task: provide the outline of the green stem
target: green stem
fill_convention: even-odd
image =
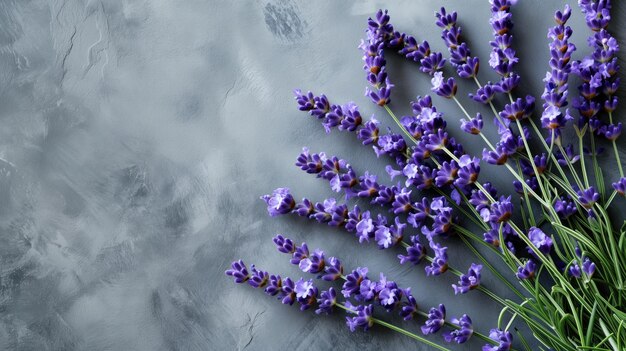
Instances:
[[[451,351],[450,349],[446,348],[424,338],[416,334],[415,334],[379,319],[375,318],[372,318],[372,321],[375,323],[390,329],[406,336],[410,337],[423,343],[439,350],[446,351]]]
[[[579,143],[579,149],[581,165],[581,170],[583,177],[584,183],[586,188],[589,188],[589,182],[586,168],[585,163],[585,157],[583,145],[583,134],[582,132],[578,135]]]
[[[616,140],[612,140],[613,147],[616,160],[620,174],[621,179],[622,178],[624,177],[624,173],[619,155],[617,147]],[[610,124],[613,124],[613,121],[612,112],[609,112],[609,120]]]
[[[388,113],[400,128],[405,135],[414,143],[417,144],[417,140],[412,136],[400,122],[393,112],[388,106],[389,105],[384,105],[384,107]]]

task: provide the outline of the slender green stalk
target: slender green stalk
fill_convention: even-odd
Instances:
[[[415,143],[416,145],[417,141],[406,129],[388,106],[389,105],[384,105],[384,107],[388,113],[400,128],[405,135],[414,143]]]
[[[622,178],[624,177],[624,173],[621,162],[616,142],[615,138],[614,140],[613,138],[612,143],[615,157],[619,172],[620,172],[620,177]],[[612,112],[608,112],[609,117],[609,120],[610,124],[613,124],[613,119]]]

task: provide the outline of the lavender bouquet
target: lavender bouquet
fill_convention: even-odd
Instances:
[[[548,30],[550,57],[541,96],[523,95],[518,90],[521,78],[515,70],[518,59],[512,46],[513,26],[511,7],[515,0],[490,0],[492,39],[488,65],[500,77],[498,82],[479,82],[479,57],[473,56],[457,22],[457,13],[442,8],[434,15],[449,53],[433,52],[428,43],[394,29],[387,11],[381,10],[367,22],[366,39],[360,43],[368,85],[365,93],[389,117],[364,119],[355,103],[338,104],[324,95],[295,90],[297,108],[318,119],[329,134],[333,130],[352,133],[379,156],[388,158],[387,174],[398,185],[383,185],[379,176],[368,172],[358,174],[347,160],[303,149],[295,163],[300,169],[327,181],[333,191],[344,194],[345,202],[331,198],[318,202],[307,198],[297,201],[288,188],[280,188],[262,197],[271,216],[294,214],[354,234],[360,243],[373,242],[385,251],[400,247],[399,264],[423,265],[427,276],[455,274],[459,281],[451,287],[457,295],[476,290],[497,302],[503,310],[490,331],[474,330],[470,316],[448,317],[443,303],[425,310],[409,287],[402,287],[382,274],[377,278],[369,276],[367,267],[344,267],[339,257],[327,257],[323,251],[278,234],[272,239],[279,252],[289,255],[291,264],[327,282],[326,290],[309,278],[290,279],[235,261],[226,274],[290,305],[297,302],[301,310],[313,309],[319,315],[345,310],[347,327],[354,331],[380,325],[441,350],[448,350],[447,343],[463,343],[472,338],[484,339],[483,351],[539,348],[543,350],[626,350],[626,234],[622,225],[608,215],[611,204],[626,192],[626,183],[616,143],[623,126],[613,120],[619,84],[617,59],[618,43],[606,29],[610,20],[611,0],[578,0],[589,30],[589,51],[574,59],[577,47],[569,41],[574,31],[567,25],[572,9],[568,6],[554,14],[555,25]],[[385,54],[396,53],[418,64],[421,72],[431,77],[433,95],[418,96],[411,104],[413,115],[397,118],[390,104],[394,86],[387,73]],[[485,146],[481,155],[469,155],[447,127],[449,123],[434,105],[439,98],[454,100],[462,116],[460,131],[474,135]],[[488,105],[494,116],[475,115],[457,99],[457,79],[471,80],[477,87],[468,96],[479,104]],[[498,165],[515,178],[512,187],[500,193],[488,180],[480,178],[481,164]],[[468,269],[457,269],[448,264],[448,241],[460,240],[477,260]],[[621,177],[607,186],[596,156],[607,142],[615,157],[615,164]],[[502,282],[516,298],[508,300],[480,283],[483,270]],[[406,321],[419,321],[420,332],[384,321],[376,315],[384,310],[397,313]],[[570,75],[579,84],[575,96],[568,95]],[[395,122],[403,134],[397,134],[383,126],[386,121]],[[495,128],[500,139],[490,139],[482,128]],[[349,203],[360,197],[372,205],[363,208]],[[442,342],[422,336],[442,332]],[[500,107],[495,96],[505,96],[508,102]],[[514,324],[524,324],[529,332],[518,332]],[[456,72],[456,76],[445,76],[448,66]],[[501,262],[496,268],[493,257]]]

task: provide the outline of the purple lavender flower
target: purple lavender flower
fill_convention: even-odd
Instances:
[[[583,262],[582,267],[583,272],[590,278],[595,273],[596,267],[595,263],[594,263],[587,257],[586,257]]]
[[[430,49],[428,41],[423,41],[422,43],[418,44],[416,39],[411,36],[407,36],[405,43],[405,47],[399,51],[399,54],[404,56],[409,59],[414,60],[412,61],[418,62],[422,59],[430,54]]]
[[[345,226],[347,219],[348,221],[348,216],[349,212],[347,206],[348,205],[343,204],[341,205],[337,205],[332,208],[330,212],[331,214],[331,219],[328,223],[328,225],[332,226],[339,227]]]
[[[424,326],[421,327],[421,330],[424,335],[433,334],[437,332],[444,325],[445,321],[445,316],[446,312],[444,304],[440,304],[437,309],[434,307],[429,310],[428,317],[426,321]]]
[[[569,272],[573,277],[577,278],[581,278],[583,271],[589,280],[595,272],[597,266],[586,256],[582,264],[582,269],[577,262],[570,266]]]
[[[481,87],[477,90],[475,95],[473,94],[468,94],[471,99],[480,103],[487,104],[492,101],[496,93],[502,92],[502,88],[498,84],[494,84],[490,82]]]
[[[556,200],[553,207],[558,215],[562,218],[566,218],[576,213],[577,209],[575,204],[568,195],[567,197],[562,197]]]
[[[334,156],[327,159],[322,163],[322,169],[319,176],[327,180],[331,181],[337,177],[340,173],[345,172],[351,167],[346,160]]]
[[[388,312],[393,310],[399,304],[404,292],[397,285],[394,281],[387,280],[385,276],[381,272],[379,281],[376,288],[378,299],[381,306],[385,308]]]
[[[299,263],[299,268],[304,272],[316,274],[324,270],[325,264],[323,251],[318,249],[311,254],[307,257],[302,259]]]
[[[434,180],[437,173],[437,169],[433,168],[423,165],[418,166],[411,163],[403,168],[403,174],[408,178],[407,183],[414,185],[417,189],[422,190],[431,188],[434,184]],[[413,155],[415,156],[415,152]]]
[[[503,351],[510,350],[512,346],[512,334],[507,331],[503,331],[499,329],[491,329],[489,336],[490,338],[498,343],[498,345],[487,344],[483,346],[482,351]]]
[[[330,110],[325,116],[323,120],[322,124],[327,134],[331,132],[332,128],[335,127],[340,126],[345,117],[342,107],[337,105],[331,105]]]
[[[403,264],[407,262],[410,262],[415,265],[419,264],[423,259],[426,255],[427,251],[426,252],[426,247],[419,242],[419,238],[416,234],[415,236],[411,236],[411,246],[406,248],[407,254],[406,256],[401,254],[397,256],[400,261],[400,264]]]
[[[323,95],[313,97],[313,105],[309,112],[313,116],[319,119],[324,119],[329,111],[330,113],[330,102],[328,102],[328,98],[322,94]],[[298,92],[296,90],[296,100],[300,106],[300,110],[302,110],[302,104],[301,106],[302,99],[298,96]],[[307,93],[307,98],[311,96],[311,92]]]
[[[623,196],[625,196],[624,195],[626,191],[626,177],[622,177],[624,178],[620,178],[617,182],[611,184],[617,193]]]
[[[535,105],[535,100],[533,96],[527,95],[525,99],[519,98],[514,102],[505,105],[504,110],[499,113],[500,117],[512,121],[526,119],[533,113]]]
[[[379,292],[378,287],[378,282],[368,279],[364,279],[361,283],[359,287],[359,294],[354,298],[361,302],[369,302],[377,298],[378,292]]]
[[[564,154],[560,152],[556,154],[557,162],[562,166],[566,166],[568,162],[573,164],[577,162],[580,158],[580,155],[575,154],[573,147],[574,146],[570,144],[566,146],[564,150],[566,154]]]
[[[443,57],[441,53],[433,53],[427,56],[426,56],[420,60],[420,65],[421,65],[420,69],[421,71],[430,75],[434,75],[441,74],[441,70],[445,65],[446,60]]]
[[[403,154],[406,148],[406,144],[402,136],[398,134],[394,134],[389,130],[390,133],[383,135],[379,137],[377,145],[373,147],[377,156],[379,157],[385,154],[393,158]]]
[[[534,278],[537,266],[536,265],[533,260],[529,260],[522,266],[518,267],[517,274],[516,272],[516,277],[521,280],[530,279]]]
[[[501,145],[497,145],[495,152],[487,149],[483,149],[482,157],[484,161],[490,164],[497,165],[501,165],[505,164],[508,158],[508,154]]]
[[[373,237],[375,230],[375,224],[373,219],[372,219],[369,211],[367,211],[362,214],[361,220],[357,223],[356,228],[356,233],[359,239],[359,242],[362,243],[365,241],[369,241],[369,239]]]
[[[589,188],[584,190],[579,190],[577,191],[578,197],[578,199],[582,206],[587,209],[591,209],[596,202],[600,199],[600,194],[596,192],[595,188],[593,186]]]
[[[424,235],[431,240],[434,236],[448,233],[452,225],[452,208],[446,208],[438,211],[434,217],[434,219],[431,230],[427,226],[423,226],[421,230]]]
[[[511,36],[509,33],[513,26],[512,17],[510,13],[510,6],[515,2],[510,0],[490,0],[491,5],[491,11],[492,15],[489,21],[492,27],[494,35],[494,40],[490,43],[493,48],[490,57],[489,64],[496,72],[505,78],[512,74],[514,64],[518,62],[515,52],[511,47]]]
[[[531,227],[528,232],[528,238],[537,249],[542,253],[546,255],[550,253],[552,245],[552,239],[548,236],[540,229],[536,227]],[[531,253],[535,252],[529,248],[529,252]]]
[[[364,145],[373,144],[377,144],[379,136],[379,131],[378,127],[379,123],[376,119],[372,118],[372,119],[364,124],[363,128],[359,129],[358,133],[358,137]]]
[[[604,136],[607,140],[611,141],[615,140],[621,135],[622,129],[622,122],[615,124],[610,124],[602,126],[598,131],[598,133]]]
[[[271,296],[275,296],[281,292],[282,290],[282,280],[280,275],[270,275],[269,282],[266,287],[265,289],[265,293]]]
[[[416,202],[412,204],[413,210],[407,217],[407,222],[412,225],[413,228],[419,228],[423,226],[426,219],[430,213],[430,202],[428,198],[424,197],[420,202]]]
[[[580,278],[582,274],[580,266],[576,263],[575,263],[569,267],[569,274],[574,277],[576,278]]]
[[[466,43],[461,41],[461,28],[457,24],[456,20],[457,16],[456,12],[446,13],[446,9],[442,7],[440,11],[435,13],[437,19],[436,24],[443,29],[442,32],[442,37],[446,45],[451,56],[450,62],[456,69],[459,76],[466,79],[474,77],[477,75],[479,67],[479,59],[476,57],[472,57],[469,47]]]
[[[585,17],[588,27],[594,31],[597,32],[607,27],[611,18],[610,13],[611,6],[610,1],[601,1],[597,2],[588,0],[579,0],[579,5]]]
[[[231,265],[231,269],[225,271],[225,274],[234,278],[234,283],[243,283],[247,281],[250,277],[249,272],[248,273],[245,263],[241,260],[237,260],[239,261],[234,261]]]
[[[396,216],[394,225],[387,226],[381,224],[377,226],[377,230],[375,232],[375,239],[380,249],[386,249],[390,247],[395,245],[402,240],[403,236],[403,231],[406,226],[406,224],[400,222],[400,218]]]
[[[511,196],[505,197],[501,196],[499,200],[492,203],[489,210],[485,208],[480,211],[481,216],[485,222],[489,222],[498,223],[507,222],[510,218],[512,216],[513,206],[511,202]]]
[[[357,228],[356,227],[357,225],[362,219],[363,214],[358,206],[359,205],[355,205],[352,210],[348,212],[348,216],[344,227],[345,227],[346,231],[351,232],[356,232]]]
[[[365,279],[367,279],[367,275],[368,269],[365,267],[358,267],[345,277],[345,283],[343,284],[342,293],[345,298],[348,298],[359,291],[361,282]]]
[[[281,302],[284,304],[293,305],[293,304],[296,300],[295,284],[293,282],[290,278],[286,278],[282,283],[282,288],[280,293],[279,294],[279,298],[281,298]]]
[[[451,98],[455,96],[457,90],[457,86],[455,80],[451,77],[445,80],[442,72],[436,72],[431,80],[432,86],[431,90],[435,92],[438,95],[447,98]]]
[[[323,280],[328,281],[334,281],[340,279],[343,275],[343,267],[339,259],[335,257],[330,257],[327,262],[325,268],[325,273],[322,277]]]
[[[499,226],[492,224],[492,228],[488,231],[483,234],[484,240],[486,242],[494,246],[495,247],[500,247],[500,243]]]
[[[324,153],[314,154],[309,154],[309,148],[303,147],[302,152],[298,157],[295,165],[305,172],[312,174],[318,174],[323,171],[323,166],[326,161],[326,156]]]
[[[379,9],[376,14],[374,19],[368,17],[368,27],[367,31],[372,41],[384,42],[390,39],[393,34],[393,26],[389,22],[390,18],[387,10]]]
[[[439,275],[447,271],[448,265],[447,247],[443,247],[439,244],[434,242],[435,241],[430,241],[430,248],[434,251],[435,255],[430,266],[425,267],[425,269],[427,276],[434,276]]]
[[[313,214],[315,209],[313,203],[309,200],[305,198],[303,198],[302,202],[296,204],[294,208],[293,213],[303,217],[308,217],[312,214]]]
[[[373,199],[372,204],[385,205],[392,204],[395,199],[395,196],[398,191],[398,186],[393,186],[389,187],[387,186],[381,185],[377,196]]]
[[[363,176],[359,177],[359,181],[360,191],[356,194],[360,197],[373,197],[378,194],[380,187],[377,181],[377,176],[365,172]]]
[[[300,111],[310,111],[314,108],[315,102],[314,98],[314,94],[310,91],[303,95],[301,89],[295,89],[294,92],[295,98],[297,103],[299,107],[298,107]]]
[[[468,56],[465,63],[462,64],[457,67],[457,74],[462,78],[466,79],[476,77],[478,73],[479,69],[479,57],[470,57]]]
[[[461,120],[461,128],[464,132],[475,135],[480,134],[483,127],[483,121],[481,113],[477,113],[476,117],[468,121],[466,120]]]
[[[555,20],[558,25],[548,30],[548,37],[553,41],[549,44],[551,57],[549,63],[552,70],[547,72],[544,80],[545,84],[545,88],[542,97],[545,102],[543,106],[544,110],[541,117],[542,127],[551,131],[550,138],[560,136],[560,129],[564,127],[568,121],[573,119],[567,109],[565,115],[561,112],[560,108],[567,105],[568,78],[572,65],[570,62],[572,53],[576,50],[576,46],[568,42],[572,32],[571,27],[564,27],[571,14],[571,9],[567,4],[563,12],[559,11],[555,12]]]
[[[461,318],[454,318],[450,321],[459,327],[459,329],[443,333],[443,337],[446,342],[451,342],[453,341],[459,344],[465,343],[473,335],[472,322],[468,315],[464,314]]]
[[[416,316],[418,312],[418,306],[416,300],[412,294],[410,288],[404,290],[404,294],[406,297],[406,301],[404,302],[400,312],[400,316],[406,321],[412,320]]]
[[[346,131],[354,132],[361,125],[363,120],[361,115],[358,109],[357,105],[351,102],[342,106],[342,110],[345,117],[343,118],[339,127],[339,130]]]
[[[337,295],[335,290],[332,286],[326,291],[322,291],[319,298],[318,303],[318,307],[315,311],[316,314],[330,314],[334,311],[334,307],[337,303]]]
[[[458,294],[464,294],[474,289],[479,286],[480,282],[481,275],[480,273],[483,267],[483,266],[472,263],[469,269],[467,274],[461,275],[458,284],[452,284],[456,296]]]
[[[313,306],[317,303],[317,298],[318,290],[313,284],[312,278],[305,281],[302,277],[295,285],[294,291],[296,295],[296,299],[301,305],[300,309],[303,311]]]
[[[355,317],[346,317],[346,321],[349,328],[353,333],[360,326],[363,330],[367,331],[373,326],[374,322],[372,315],[373,310],[373,306],[371,304],[366,306],[360,305],[352,310],[358,315]]]
[[[302,245],[298,247],[295,247],[295,249],[292,255],[292,260],[291,258],[290,262],[295,265],[299,265],[301,261],[309,257],[309,251],[308,247],[306,243],[302,243]]]
[[[277,236],[273,238],[273,242],[274,242],[279,252],[285,253],[288,254],[293,254],[295,250],[295,247],[293,242],[291,239],[283,237],[282,235],[278,234]]]
[[[437,187],[442,188],[447,185],[449,185],[453,183],[456,177],[459,170],[459,164],[453,160],[449,162],[445,160],[437,172],[437,176],[435,178],[435,183]]]
[[[276,216],[289,213],[295,206],[295,201],[290,193],[288,188],[278,188],[270,195],[265,195],[260,198],[265,201],[267,205],[267,209],[270,216]]]
[[[508,76],[503,78],[502,79],[499,83],[500,89],[501,89],[503,93],[507,93],[507,94],[513,91],[519,84],[520,80],[520,76],[514,73],[512,73]],[[508,36],[504,36],[502,37],[506,37]]]
[[[330,222],[333,218],[333,214],[337,206],[337,201],[333,198],[329,198],[320,203],[315,203],[314,210],[310,217],[321,223],[326,223]]]
[[[393,89],[394,85],[387,80],[384,86],[379,89],[373,90],[366,88],[365,96],[369,96],[371,100],[375,103],[380,106],[385,106],[391,102],[390,98],[391,90]]]
[[[248,281],[249,285],[250,285],[255,288],[261,288],[265,287],[269,280],[269,276],[268,272],[263,271],[259,270],[256,269],[255,265],[251,265],[251,271],[252,273],[250,278]]]
[[[479,213],[483,209],[489,207],[491,203],[488,197],[481,191],[477,189],[474,189],[470,197],[469,201],[475,208]],[[495,198],[497,194],[497,190],[496,190],[489,181],[483,184],[484,189],[488,192],[490,196]]]
[[[480,159],[474,157],[472,158],[468,155],[463,155],[459,160],[458,164],[460,168],[458,172],[458,178],[454,182],[455,186],[462,187],[475,183],[477,181],[480,171]]]

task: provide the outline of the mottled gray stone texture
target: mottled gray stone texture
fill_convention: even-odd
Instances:
[[[485,332],[496,325],[499,307],[479,292],[455,297],[450,285],[456,281],[452,274],[427,279],[422,267],[400,266],[395,257],[399,250],[380,251],[373,245],[361,245],[350,235],[296,217],[269,218],[259,196],[281,186],[290,187],[296,196],[318,200],[334,195],[327,184],[292,166],[302,146],[347,158],[359,173],[368,170],[384,176],[385,159],[376,159],[374,152],[347,133],[326,134],[319,122],[296,110],[292,95],[294,87],[326,93],[336,103],[355,101],[367,118],[373,114],[393,129],[392,120],[363,96],[365,83],[358,43],[363,36],[367,18],[386,5],[397,29],[429,41],[435,50],[444,50],[432,13],[443,4],[458,11],[465,36],[483,60],[481,81],[498,79],[487,67],[490,34],[488,1],[438,1],[360,2],[272,0],[246,1],[154,0],[4,0],[0,2],[0,350],[429,350],[410,339],[377,327],[372,333],[349,333],[341,313],[326,318],[287,307],[246,286],[236,286],[223,274],[232,260],[240,258],[272,272],[294,277],[303,275],[275,250],[270,238],[280,232],[344,259],[346,267],[368,265],[373,276],[381,272],[405,286],[411,286],[423,309],[445,301],[450,316],[470,313],[478,330]],[[520,54],[521,92],[541,93],[548,58],[546,32],[555,10],[563,7],[564,1],[521,0],[515,8],[515,46]],[[429,92],[429,79],[413,64],[389,52],[389,75],[396,84],[392,106],[399,116],[410,112],[409,100]],[[436,98],[435,103],[448,117],[450,129],[473,152],[483,149],[479,141],[463,135],[458,129],[461,113],[451,102]],[[464,271],[475,258],[456,238],[448,239],[452,265]],[[577,8],[570,23],[576,32],[574,43],[583,50],[588,32]],[[483,177],[509,189],[511,178],[495,167],[484,167]],[[490,112],[464,98],[474,85],[460,82],[460,98],[472,112]],[[507,297],[511,295],[487,272],[483,284]],[[614,11],[615,23],[625,23],[624,3],[619,0]],[[476,340],[455,350],[477,350],[482,343]],[[614,25],[613,32],[623,40],[624,29]],[[417,333],[418,323],[404,324]]]

